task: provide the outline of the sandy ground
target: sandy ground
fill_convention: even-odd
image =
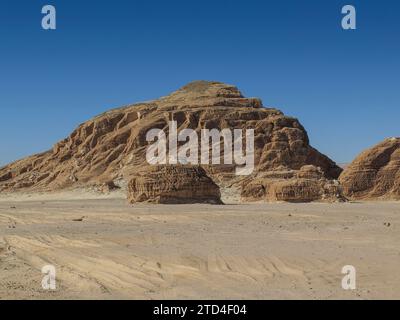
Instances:
[[[400,203],[288,204],[256,204],[215,206],[209,205],[128,205],[120,194],[89,199],[87,195],[76,193],[66,196],[50,195],[1,196],[0,201],[0,299],[275,299],[400,299]],[[357,291],[344,291],[341,286],[342,277],[341,270],[344,265],[353,265],[357,271]],[[43,291],[41,268],[50,264],[57,269],[57,291]]]

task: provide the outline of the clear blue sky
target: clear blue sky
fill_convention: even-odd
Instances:
[[[57,141],[65,137],[80,123],[110,108],[162,96],[193,80],[217,80],[237,85],[246,96],[257,96],[263,99],[265,105],[279,108],[289,115],[298,117],[309,133],[312,145],[338,162],[349,162],[362,150],[390,136],[400,136],[400,2],[393,0],[338,1],[334,0],[230,1],[206,0],[130,1],[24,0],[0,0],[0,165],[33,153],[49,149]],[[41,7],[46,4],[54,4],[57,10],[57,31],[45,31],[41,29]],[[354,4],[357,10],[357,31],[345,31],[341,29],[341,7],[346,4]]]

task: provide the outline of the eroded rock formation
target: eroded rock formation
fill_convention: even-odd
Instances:
[[[128,186],[128,200],[132,203],[143,202],[169,204],[196,203],[202,203],[221,204],[220,193],[219,187],[214,183],[212,179],[208,177],[204,169],[198,166],[196,167],[184,165],[163,165],[159,166],[152,166],[146,171],[139,173],[133,177]]]
[[[289,170],[284,167],[272,171],[259,173],[256,176],[247,178],[243,183],[242,190],[242,199],[245,201],[259,201],[261,200],[271,202],[279,201],[292,202],[331,201],[344,201],[345,199],[338,181],[328,179],[324,176],[324,172],[318,167],[311,165],[306,165],[297,170]]]
[[[236,87],[217,82],[196,81],[165,97],[152,101],[128,106],[112,110],[82,124],[67,138],[55,144],[52,150],[20,160],[0,169],[0,192],[19,190],[36,191],[43,191],[92,186],[101,186],[113,180],[118,188],[120,181],[127,183],[140,172],[154,171],[146,161],[146,151],[149,144],[146,140],[146,134],[150,129],[159,128],[168,133],[168,124],[172,119],[178,123],[178,131],[189,127],[199,133],[201,129],[254,129],[255,137],[255,164],[254,177],[282,172],[291,172],[290,183],[300,169],[307,164],[320,168],[320,174],[327,180],[336,179],[342,170],[331,160],[310,146],[307,133],[297,119],[286,116],[280,111],[274,108],[263,107],[262,102],[256,98],[245,98]],[[203,166],[207,174],[215,183],[224,188],[234,185],[240,186],[245,178],[235,176],[235,165],[221,165]],[[313,197],[314,191],[310,191],[311,195],[304,191],[295,191],[295,197],[300,201],[304,195],[306,201]],[[291,185],[291,190],[304,190],[308,188],[304,182]],[[289,192],[287,187],[281,186],[282,194]],[[277,198],[291,198],[286,195]],[[244,190],[245,199],[248,192]],[[224,155],[222,151],[221,164]]]
[[[375,146],[361,153],[350,165],[346,167],[340,177],[340,181],[343,186],[343,189],[346,196],[352,199],[389,199],[400,200],[400,138],[389,138]]]

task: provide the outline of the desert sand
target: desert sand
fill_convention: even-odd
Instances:
[[[125,192],[102,196],[80,192],[65,192],[56,194],[26,195],[0,195],[0,299],[400,299],[400,202],[312,203],[306,204],[273,203],[212,205],[165,205],[127,204]],[[344,265],[353,265],[357,271],[357,291],[344,291],[341,286],[342,277],[341,270]],[[41,268],[49,263],[57,268],[57,290],[43,291]]]

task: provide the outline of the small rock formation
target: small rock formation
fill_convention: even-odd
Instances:
[[[205,203],[218,204],[222,204],[220,197],[220,191],[218,186],[214,183],[212,179],[208,177],[204,169],[200,167],[176,165],[151,166],[148,171],[143,172],[133,177],[128,186],[128,199],[130,203],[145,202],[163,204]]]
[[[155,128],[162,129],[168,134],[170,120],[177,121],[178,131],[188,128],[194,129],[200,137],[200,129],[254,129],[254,158],[255,162],[254,176],[257,181],[273,175],[288,172],[291,186],[290,192],[286,186],[280,185],[278,199],[295,199],[308,201],[317,197],[314,191],[310,194],[305,192],[304,181],[293,183],[297,173],[304,165],[312,165],[320,168],[322,176],[328,180],[337,179],[342,170],[333,161],[310,146],[307,132],[297,119],[285,115],[277,109],[264,107],[260,99],[254,98],[245,98],[239,90],[234,86],[218,82],[196,81],[185,86],[168,96],[155,100],[111,110],[82,124],[67,138],[55,144],[52,150],[17,161],[0,169],[0,192],[22,191],[47,191],[78,188],[106,184],[110,181],[121,181],[125,184],[137,177],[138,172],[154,174],[154,170],[146,161],[146,151],[150,143],[145,140],[148,131]],[[221,165],[202,166],[208,176],[220,187],[228,186],[238,189],[247,178],[235,176],[236,165],[224,165],[223,141],[221,141]],[[242,192],[247,198],[248,189]],[[293,198],[286,193],[296,193]],[[311,188],[318,188],[320,182]],[[170,173],[159,169],[160,173]],[[163,181],[164,177],[160,175],[159,180]],[[280,177],[281,184],[286,180]],[[111,188],[105,185],[105,191]],[[247,183],[248,187],[255,185]]]
[[[348,198],[356,200],[357,199],[362,200],[385,199],[400,200],[400,138],[390,138],[363,152],[348,166],[344,170],[339,179],[343,187],[344,193]]]
[[[335,201],[346,201],[338,181],[325,178],[324,173],[320,168],[312,165],[306,165],[297,170],[289,170],[284,167],[273,171],[258,174],[254,177],[250,177],[243,182],[241,197],[245,201],[259,201],[261,200],[271,202],[279,201],[290,202]]]
[[[103,193],[109,193],[115,190],[120,189],[120,187],[115,184],[114,181],[107,181],[99,186],[99,191],[101,191]]]

